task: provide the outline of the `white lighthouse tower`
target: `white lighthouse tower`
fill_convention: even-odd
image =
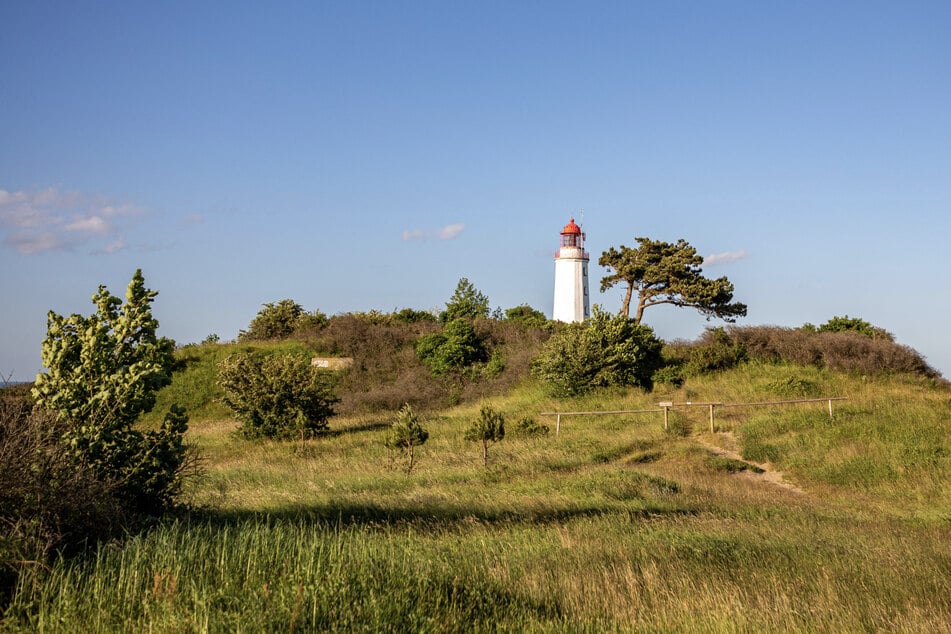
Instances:
[[[555,275],[553,320],[565,322],[579,322],[589,317],[588,255],[584,250],[585,235],[572,217],[569,223],[562,229],[560,248],[555,257]]]

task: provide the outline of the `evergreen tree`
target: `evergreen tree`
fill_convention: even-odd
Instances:
[[[101,285],[92,299],[98,310],[87,318],[75,313],[66,319],[50,310],[46,337],[42,345],[42,362],[49,371],[38,374],[32,393],[37,404],[54,413],[63,428],[62,439],[73,459],[105,482],[111,483],[136,512],[155,513],[168,506],[179,491],[181,471],[186,459],[184,436],[187,426],[187,417],[182,409],[173,404],[158,431],[144,431],[133,428],[138,416],[153,409],[156,391],[169,383],[174,360],[174,341],[156,335],[159,322],[152,317],[151,304],[158,293],[146,288],[141,271],[137,269],[128,287],[124,303]]]

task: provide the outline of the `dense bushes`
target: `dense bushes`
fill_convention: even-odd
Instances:
[[[664,350],[666,366],[655,376],[655,380],[675,383],[676,379],[733,367],[746,360],[754,360],[770,363],[787,363],[869,375],[888,373],[908,373],[936,379],[941,375],[928,365],[918,352],[908,347],[895,343],[886,332],[873,326],[866,329],[846,328],[836,329],[808,328],[788,328],[773,326],[726,327],[709,329],[694,342],[679,341],[668,344]]]
[[[595,306],[591,319],[581,323],[566,324],[556,331],[532,365],[532,372],[547,385],[555,396],[572,396],[585,393],[596,387],[615,386],[635,386],[651,388],[652,376],[662,363],[661,354],[662,343],[656,338],[650,328],[621,315],[612,316]]]
[[[18,574],[25,570],[35,570],[42,566],[56,549],[70,550],[116,533],[129,522],[126,509],[117,495],[114,483],[104,482],[89,469],[76,464],[66,446],[59,441],[64,426],[48,413],[33,409],[31,401],[15,396],[5,389],[0,391],[0,601],[11,588]]]
[[[836,316],[820,326],[818,328],[811,324],[806,324],[801,328],[808,332],[854,332],[875,339],[884,339],[888,341],[894,341],[894,335],[881,328],[874,326],[870,323],[860,318],[851,318],[847,315],[842,317]]]
[[[339,377],[337,392],[340,402],[336,409],[342,414],[370,411],[396,410],[406,402],[418,409],[426,409],[445,403],[445,388],[432,375],[429,369],[418,360],[415,349],[417,339],[440,329],[434,320],[403,321],[385,318],[378,314],[338,314],[330,318],[326,326],[306,339],[307,345],[320,354],[353,358],[353,365]]]
[[[289,299],[284,299],[274,303],[266,303],[256,316],[250,323],[247,331],[241,330],[238,338],[242,341],[267,340],[286,338],[297,332],[322,327],[327,321],[326,316],[318,310],[308,314],[299,303]]]
[[[334,377],[331,373],[314,368],[308,357],[288,354],[271,355],[250,353],[239,353],[224,360],[220,365],[219,382],[224,392],[223,400],[232,408],[241,422],[240,433],[247,438],[285,438],[294,437],[303,440],[327,428],[328,418],[334,414],[333,406],[337,399],[334,395]]]
[[[474,400],[509,389],[526,376],[531,361],[549,335],[548,330],[532,327],[518,321],[477,318],[465,326],[440,325],[433,319],[403,319],[400,313],[353,313],[331,316],[326,326],[303,340],[309,348],[320,354],[353,357],[354,364],[339,377],[337,392],[340,402],[337,408],[341,414],[371,411],[396,410],[406,403],[419,410],[433,409],[464,400]],[[464,355],[466,363],[457,366],[445,362],[456,357],[453,346],[437,351],[441,346],[428,346],[420,342],[440,343],[448,339],[447,334],[478,350],[478,354]],[[435,373],[421,357],[437,364],[444,371]]]
[[[801,365],[812,365],[833,370],[871,375],[886,373],[909,373],[937,379],[941,375],[928,365],[918,352],[909,347],[895,343],[886,337],[875,338],[853,331],[828,332],[766,326],[754,327],[731,327],[726,329],[731,341],[745,349],[750,358],[771,362],[781,361]]]
[[[526,304],[517,306],[504,310],[504,319],[507,320],[521,323],[527,326],[535,328],[546,328],[550,323],[545,314],[537,310]]]
[[[442,331],[426,335],[419,340],[416,347],[417,357],[437,376],[460,370],[477,362],[486,360],[486,351],[476,333],[471,322],[463,318],[457,318],[447,323]]]

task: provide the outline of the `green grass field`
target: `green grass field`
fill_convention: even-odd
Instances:
[[[194,396],[184,372],[169,389],[193,395],[190,439],[204,455],[205,473],[188,491],[199,511],[124,541],[25,575],[0,624],[0,630],[54,632],[413,631],[938,632],[951,631],[951,393],[946,386],[911,378],[864,378],[793,366],[754,364],[691,380],[682,388],[604,392],[571,401],[552,400],[532,383],[487,402],[506,414],[509,436],[490,448],[488,468],[482,467],[480,447],[463,439],[465,428],[478,413],[478,402],[421,416],[431,439],[417,450],[415,470],[407,476],[400,456],[385,449],[382,436],[393,414],[331,419],[331,433],[307,443],[246,441],[232,434],[238,424],[207,398]],[[514,421],[543,411],[643,409],[665,400],[736,402],[817,396],[846,396],[830,421],[825,403],[719,410],[717,434],[709,433],[706,409],[675,410],[667,433],[660,413],[562,418],[561,433],[536,438],[515,437]],[[756,465],[713,455],[710,446],[729,448]]]

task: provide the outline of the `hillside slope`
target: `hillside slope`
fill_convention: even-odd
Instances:
[[[505,414],[509,434],[490,448],[488,467],[482,467],[480,448],[464,439],[465,429],[478,414],[478,402],[424,414],[422,419],[431,439],[417,450],[415,470],[407,476],[402,455],[388,451],[382,441],[393,412],[332,418],[331,432],[307,443],[246,441],[232,435],[236,422],[207,402],[197,404],[188,437],[204,453],[207,472],[190,493],[203,512],[80,562],[62,562],[18,591],[3,621],[13,629],[72,630],[303,630],[526,631],[944,631],[951,619],[951,394],[943,384],[915,377],[869,378],[789,365],[748,364],[689,380],[681,388],[606,391],[567,401],[552,400],[531,380],[484,401]],[[717,413],[717,433],[710,434],[704,409],[674,410],[667,432],[660,412],[563,417],[559,435],[518,436],[515,423],[524,416],[554,426],[541,412],[651,409],[660,401],[760,401],[809,395],[846,397],[830,420],[824,403],[725,409]],[[725,444],[731,432],[743,457],[778,469],[802,492],[749,476],[744,461],[718,459],[705,444]]]

